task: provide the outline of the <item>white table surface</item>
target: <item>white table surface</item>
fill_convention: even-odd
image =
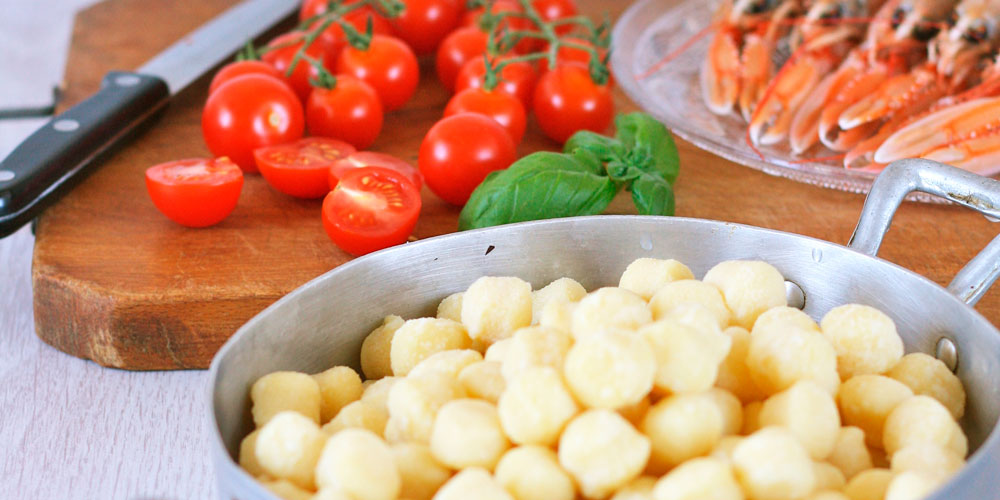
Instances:
[[[62,353],[41,342],[34,333],[30,274],[33,238],[28,227],[0,241],[0,498],[29,500],[118,499],[214,499],[214,478],[206,446],[207,428],[205,414],[207,373],[203,371],[137,373],[104,368]],[[68,45],[73,9],[96,0],[0,0],[0,107],[19,103],[38,102],[61,77]],[[45,119],[0,120],[0,157],[4,156]]]

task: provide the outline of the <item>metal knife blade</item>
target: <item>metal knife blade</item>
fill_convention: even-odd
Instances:
[[[294,13],[298,6],[298,0],[244,0],[191,33],[148,61],[135,72],[109,72],[97,93],[55,117],[30,136],[0,162],[0,238],[9,235],[31,220],[62,195],[115,147],[140,131],[164,110],[171,96],[178,93],[196,79],[239,49],[247,40],[255,38]]]

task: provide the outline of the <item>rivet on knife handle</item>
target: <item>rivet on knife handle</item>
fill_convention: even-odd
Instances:
[[[169,91],[165,82],[157,77],[127,72],[110,72],[103,79],[101,91],[57,116],[26,139],[0,163],[0,238],[9,235],[31,220],[89,172],[91,166],[125,139],[159,114],[169,101]]]

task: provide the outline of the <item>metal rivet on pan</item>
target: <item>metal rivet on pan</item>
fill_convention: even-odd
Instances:
[[[80,123],[78,121],[71,119],[61,119],[57,120],[53,123],[53,127],[56,131],[65,132],[69,132],[77,130],[80,126]]]
[[[788,306],[798,309],[803,309],[805,305],[805,294],[801,287],[795,283],[790,281],[785,281],[786,297]]]
[[[8,170],[0,170],[0,182],[8,181],[14,179],[15,175],[16,174],[12,171]]]
[[[944,363],[952,372],[956,372],[958,365],[958,356],[957,347],[951,339],[942,336],[937,342],[935,354],[936,358]]]
[[[138,76],[132,75],[120,75],[114,80],[117,85],[122,86],[133,86],[139,83],[141,80]]]

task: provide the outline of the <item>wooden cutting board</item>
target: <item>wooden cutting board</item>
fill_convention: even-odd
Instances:
[[[108,366],[137,370],[205,368],[220,345],[243,323],[272,302],[311,279],[350,259],[329,241],[320,223],[320,202],[293,199],[271,190],[259,176],[248,176],[237,210],[219,226],[195,230],[179,227],[158,213],[145,192],[143,172],[153,164],[187,157],[210,156],[200,136],[200,109],[206,97],[207,77],[176,98],[164,118],[150,130],[105,162],[98,170],[38,220],[33,266],[35,328],[39,337],[62,351]],[[678,215],[751,224],[845,243],[854,229],[864,196],[824,189],[774,177],[729,162],[680,141],[682,171],[676,186]],[[75,104],[95,91],[105,71],[133,68],[235,2],[224,0],[108,0],[78,14],[70,52],[65,105]],[[907,204],[900,209],[880,255],[943,284],[998,232],[996,227],[977,214],[958,207]],[[391,153],[415,163],[421,137],[438,118],[449,96],[434,76],[432,59],[422,61],[422,82],[412,103],[386,117],[385,129],[372,149]],[[459,209],[446,204],[424,189],[424,210],[413,236],[423,238],[456,231]],[[608,12],[613,20],[628,4],[613,0],[578,0],[582,11],[596,17]],[[531,123],[519,153],[558,148]],[[990,292],[977,308],[995,324],[1000,323],[1000,292]],[[609,210],[615,213],[630,213],[628,199],[620,196]],[[636,109],[618,90],[615,101],[619,111]]]

